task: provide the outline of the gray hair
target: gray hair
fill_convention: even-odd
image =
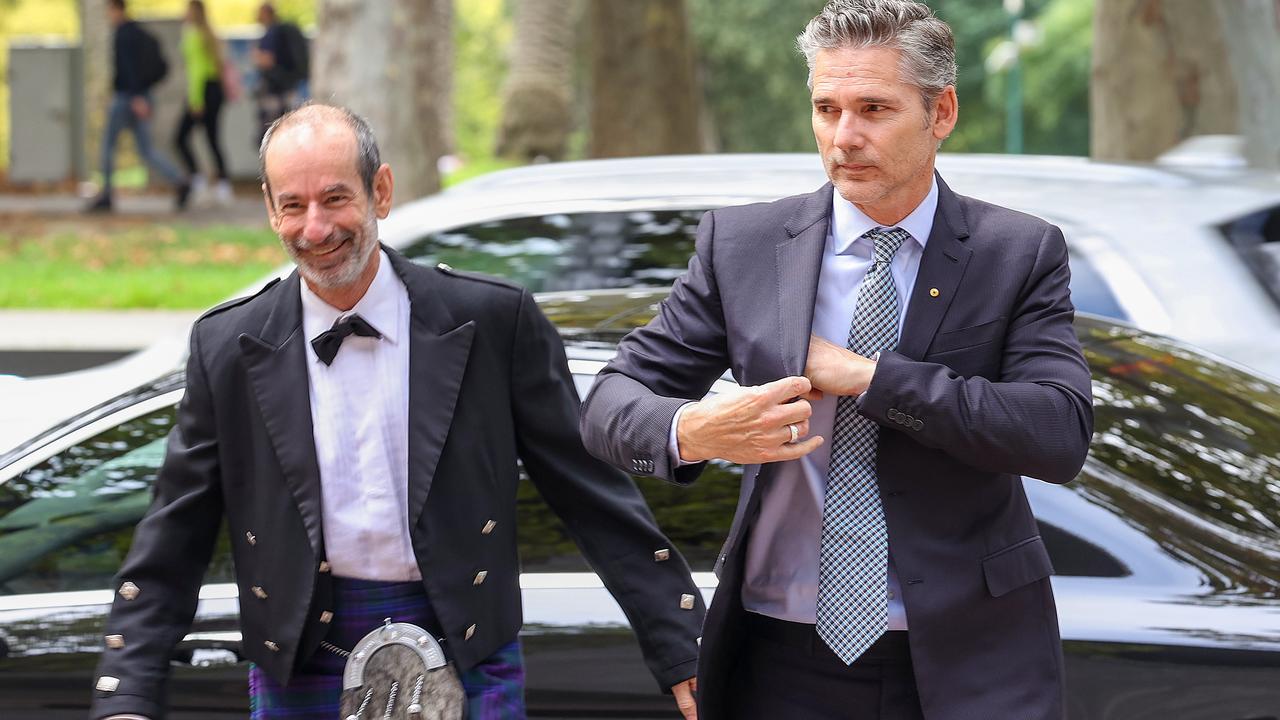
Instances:
[[[375,177],[381,165],[380,153],[375,136],[367,120],[344,106],[308,102],[282,115],[268,127],[261,141],[259,151],[259,165],[261,181],[266,185],[268,197],[274,202],[266,169],[266,155],[270,142],[278,132],[293,125],[308,124],[318,125],[336,121],[345,124],[354,134],[357,145],[357,169],[367,194],[372,196]]]
[[[819,51],[825,49],[884,47],[900,50],[901,54],[900,74],[905,81],[919,88],[927,111],[945,88],[956,84],[957,71],[953,35],[948,25],[936,17],[925,4],[909,0],[831,0],[797,38],[797,47],[806,59],[809,71],[808,84],[812,89],[814,62]]]

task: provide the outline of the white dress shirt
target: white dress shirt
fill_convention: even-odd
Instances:
[[[814,403],[809,435],[820,435],[827,441],[808,456],[781,464],[771,481],[762,486],[761,509],[752,527],[746,558],[742,597],[745,609],[786,621],[816,624],[820,537],[837,397],[829,395]],[[850,327],[856,310],[858,291],[874,257],[874,243],[862,235],[881,226],[835,191],[830,225],[822,260],[811,332],[841,347],[847,346]],[[914,242],[904,242],[889,265],[899,299],[898,331],[900,336],[923,252],[931,231],[938,200],[936,179],[924,201],[896,226],[909,233]],[[892,557],[892,541],[890,537],[888,575],[888,630],[907,630],[907,621]],[[674,464],[680,464],[675,432],[679,411],[673,422],[669,447]]]
[[[382,339],[348,335],[330,366],[322,363],[309,342],[332,326],[335,320],[347,313],[330,306],[301,282],[303,330],[307,343],[307,370],[314,439],[321,480],[323,532],[328,563],[336,576],[384,581],[407,581],[421,578],[409,536],[408,515],[408,450],[409,300],[405,286],[396,275],[384,251],[379,251],[377,274],[365,294],[352,309],[380,333]]]

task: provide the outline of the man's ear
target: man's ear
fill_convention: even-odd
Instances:
[[[379,219],[385,219],[389,213],[392,203],[394,180],[390,166],[384,162],[376,172],[373,185],[373,198],[376,215]]]
[[[268,184],[265,181],[261,186],[270,226],[274,232],[279,233],[279,224],[278,219],[270,189]]]
[[[952,132],[958,121],[958,99],[954,86],[947,86],[939,95],[934,103],[931,129],[935,138],[940,141],[946,139]]]

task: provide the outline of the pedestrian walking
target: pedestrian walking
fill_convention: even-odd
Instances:
[[[191,0],[188,4],[182,32],[181,47],[186,77],[186,105],[175,136],[175,145],[191,178],[192,192],[198,199],[206,196],[208,188],[207,178],[199,172],[191,145],[191,135],[197,126],[203,126],[216,171],[215,197],[219,205],[228,205],[233,197],[219,137],[220,117],[226,98],[223,88],[223,55],[221,45],[209,23],[204,2],[200,0]]]

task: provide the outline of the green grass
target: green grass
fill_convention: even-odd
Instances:
[[[228,226],[193,227],[152,225],[101,230],[78,228],[73,231],[31,232],[23,236],[0,229],[0,308],[129,309],[141,308],[198,309],[212,305],[259,279],[287,260],[271,230]]]

